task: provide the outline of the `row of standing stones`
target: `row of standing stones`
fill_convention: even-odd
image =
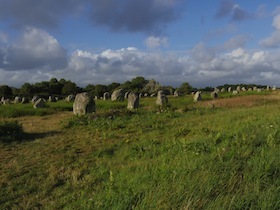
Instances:
[[[72,94],[67,96],[64,100],[68,102],[74,101],[73,107],[73,111],[75,115],[83,115],[89,113],[95,112],[95,103],[93,98],[86,93],[81,93],[76,95],[76,96]],[[141,94],[143,93],[138,94],[130,92],[125,92],[124,89],[118,89],[113,92],[111,96],[108,92],[104,92],[102,99],[107,101],[111,97],[111,101],[124,101],[124,99],[128,99],[127,109],[131,110],[139,108],[139,99],[142,97],[147,97],[149,94]],[[13,102],[9,99],[1,98],[0,103],[5,105],[13,103],[16,104],[20,103],[24,104],[29,102],[28,98],[16,96]],[[162,90],[159,90],[157,95],[156,104],[160,107],[165,107],[168,103],[168,99]],[[248,90],[244,87],[238,86],[234,91],[230,86],[227,91],[235,95],[242,91],[254,91],[261,92],[263,89],[255,87],[253,88],[248,88]],[[45,107],[46,100],[38,96],[34,96],[31,101],[34,108],[41,108]],[[202,91],[192,92],[194,102],[202,101]],[[216,88],[211,94],[211,99],[218,99],[218,93],[226,91],[225,88],[220,89]],[[51,102],[55,102],[59,100],[58,97],[49,96],[48,101]],[[267,86],[266,90],[277,90],[276,86],[271,87]],[[173,95],[176,97],[180,95],[176,90]],[[150,97],[154,97],[156,95],[151,93]],[[95,101],[99,98],[95,97]]]
[[[75,115],[84,115],[86,114],[95,112],[95,103],[93,98],[88,95],[89,94],[85,92],[76,95],[75,100],[73,106],[73,111]],[[139,100],[141,96],[142,95],[131,92],[127,92],[125,93],[123,89],[118,89],[113,92],[111,96],[111,100],[114,101],[122,101],[126,98],[128,99],[127,108],[129,110],[133,110],[139,108]],[[167,97],[161,89],[157,94],[157,98],[155,104],[161,109],[159,110],[163,110],[163,108],[167,106],[168,102],[168,98]],[[198,92],[193,93],[193,98],[194,102],[197,102],[202,100],[202,92],[200,91],[196,91]],[[218,93],[220,92],[224,92],[224,89],[220,90],[216,88],[212,93],[211,91],[211,98],[213,99],[217,99],[218,97]],[[228,92],[233,92],[231,93],[235,95],[237,94],[241,91],[247,91],[245,87],[241,88],[237,86],[237,89],[233,91],[229,88],[228,87]],[[255,87],[252,89],[248,89],[248,91],[252,91],[252,90],[260,92],[262,89]],[[110,97],[108,93],[104,93],[104,95],[103,99],[106,100]],[[179,94],[175,92],[174,96],[179,96]],[[272,90],[276,90],[276,87],[273,87]],[[269,90],[269,86],[267,89]]]

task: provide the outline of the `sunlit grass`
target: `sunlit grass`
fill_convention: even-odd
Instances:
[[[221,106],[216,108],[200,105],[209,102],[193,103],[191,96],[175,98],[169,96],[170,108],[160,113],[156,109],[155,98],[144,98],[140,101],[141,107],[137,110],[132,112],[126,111],[126,102],[96,101],[97,113],[87,117],[72,117],[58,120],[59,132],[54,135],[49,135],[24,142],[7,145],[0,144],[0,192],[1,208],[5,209],[18,208],[26,209],[43,208],[56,209],[60,208],[71,209],[222,209],[279,209],[280,179],[280,134],[279,129],[280,119],[278,94],[262,98],[260,102],[251,97],[244,96],[241,102],[239,96],[229,102],[238,104],[229,108],[220,102]],[[251,106],[241,106],[245,99],[246,104],[250,102]]]

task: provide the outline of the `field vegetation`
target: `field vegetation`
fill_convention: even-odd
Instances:
[[[70,209],[276,209],[280,209],[280,98],[280,92],[263,91],[259,93],[251,91],[234,96],[228,93],[220,94],[220,99],[212,100],[205,94],[202,102],[194,103],[190,95],[176,98],[169,96],[169,106],[161,113],[155,105],[155,98],[141,98],[139,110],[126,111],[126,102],[96,101],[96,114],[76,118],[71,111],[72,103],[63,102],[47,103],[47,108],[35,110],[31,104],[0,106],[0,209],[57,209],[61,208]]]

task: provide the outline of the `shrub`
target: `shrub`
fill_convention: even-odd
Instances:
[[[0,141],[5,142],[9,142],[13,141],[20,140],[20,136],[21,138],[23,134],[23,129],[21,124],[20,124],[16,121],[3,121],[5,122],[0,122]]]

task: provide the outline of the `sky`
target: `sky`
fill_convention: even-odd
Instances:
[[[197,88],[209,86],[213,87],[226,84],[240,84],[279,85],[280,77],[280,2],[276,0],[58,0],[0,0],[0,83],[16,87],[20,87],[27,82],[32,84],[43,81],[48,81],[52,78],[71,80],[81,87],[91,84],[110,84],[114,82],[122,83],[138,76],[156,80],[162,85],[169,85],[177,87],[186,82]]]

